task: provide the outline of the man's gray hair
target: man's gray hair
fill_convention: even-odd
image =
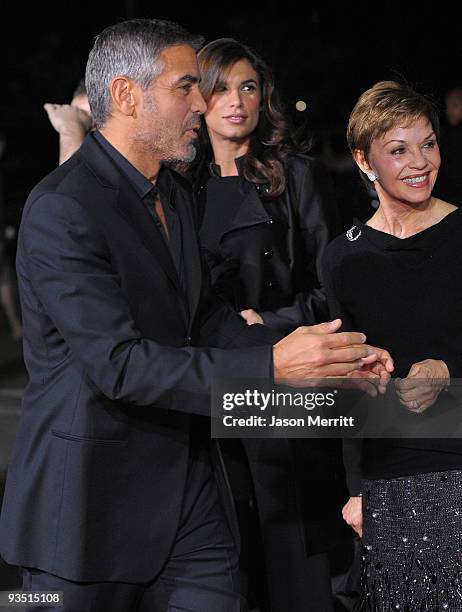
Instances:
[[[158,57],[167,48],[178,45],[188,45],[197,50],[201,47],[204,41],[202,36],[191,34],[177,24],[169,21],[145,19],[133,19],[108,27],[97,36],[88,58],[85,77],[85,82],[94,124],[97,128],[103,127],[111,113],[112,105],[110,83],[116,76],[124,76],[132,79],[144,90],[149,86],[153,79],[159,75],[163,68],[163,63]]]

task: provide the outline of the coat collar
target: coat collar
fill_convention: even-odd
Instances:
[[[246,227],[263,223],[268,223],[272,221],[271,217],[265,207],[259,196],[259,194],[255,184],[243,181],[243,188],[244,196],[238,209],[227,231],[228,232]]]
[[[207,168],[211,176],[215,176],[220,177],[221,175],[221,171],[220,166],[216,164],[212,159],[207,164]],[[245,157],[245,154],[238,157],[234,160],[239,175],[242,175],[243,165]]]
[[[242,183],[243,196],[239,207],[226,233],[230,231],[263,223],[271,223],[272,219],[264,205],[259,195],[261,190],[264,186],[257,185],[248,181],[243,178]],[[196,180],[194,182],[194,190],[199,199],[199,207],[200,215],[203,214],[203,207],[206,201],[201,199],[206,197],[207,180],[211,177],[220,177],[219,167],[210,160],[208,162],[204,162],[199,166]],[[235,158],[235,162],[240,176],[242,176],[243,163],[245,159],[245,155]]]

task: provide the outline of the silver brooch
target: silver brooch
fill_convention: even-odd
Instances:
[[[354,225],[356,226],[352,226],[346,233],[346,236],[349,241],[355,241],[361,236],[362,232],[362,230],[358,228],[358,226]]]

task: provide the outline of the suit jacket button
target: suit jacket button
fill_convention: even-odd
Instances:
[[[273,220],[271,219],[267,221],[267,224],[273,224]]]
[[[271,259],[274,253],[271,249],[266,249],[263,254],[266,259]]]
[[[186,339],[186,343],[187,345],[191,345],[192,339],[192,337],[191,336],[187,336]]]
[[[274,284],[272,281],[269,281],[267,284],[267,286],[268,288],[272,288]]]

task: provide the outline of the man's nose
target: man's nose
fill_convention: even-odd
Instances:
[[[192,102],[191,108],[192,112],[196,113],[203,114],[206,112],[207,106],[205,101],[198,87],[195,92],[195,95]]]

